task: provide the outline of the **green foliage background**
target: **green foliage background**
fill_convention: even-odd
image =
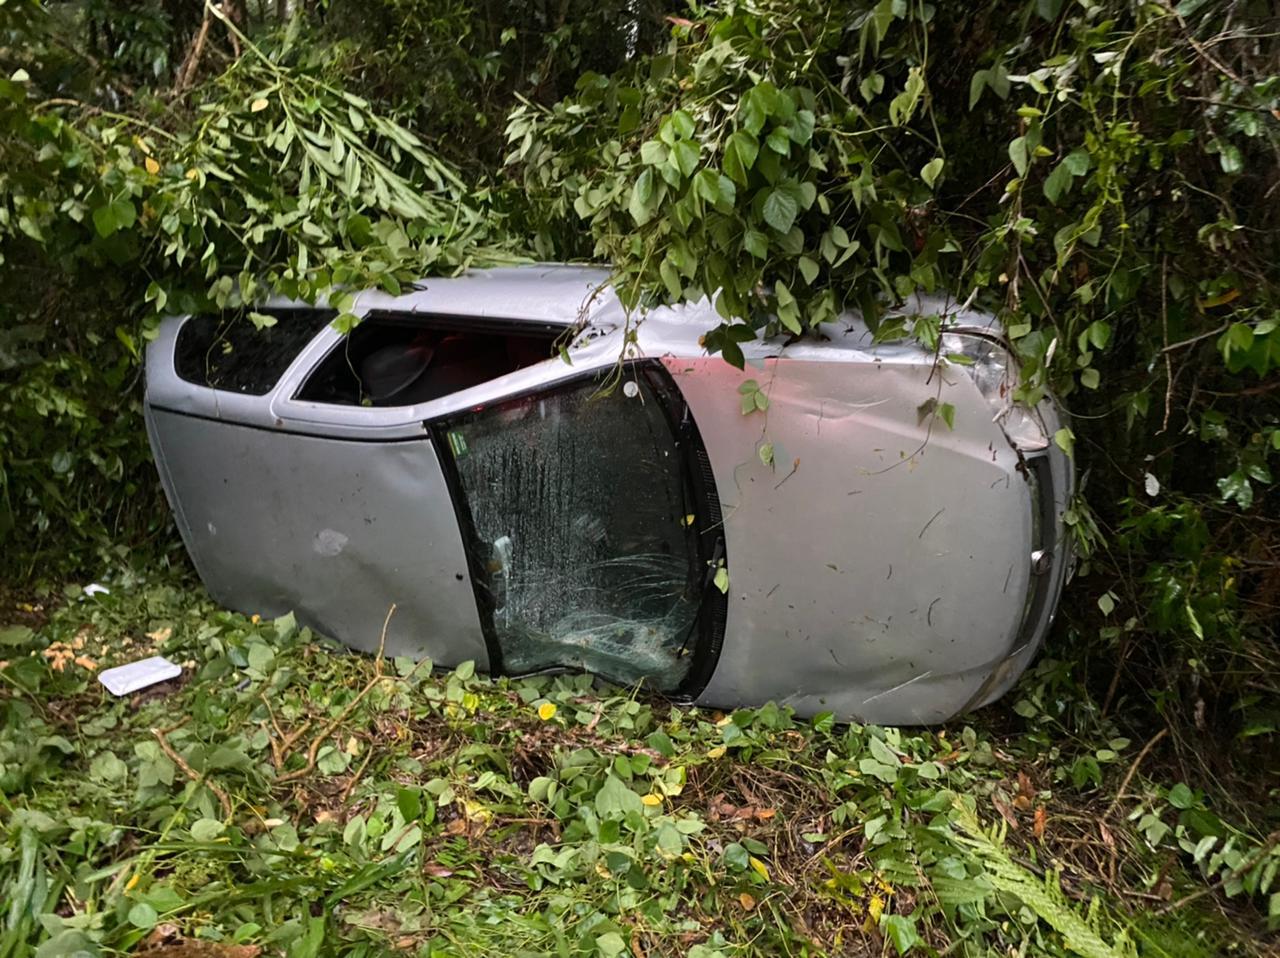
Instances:
[[[917,291],[947,291],[999,314],[1025,363],[1024,399],[1052,389],[1075,418],[1058,440],[1074,451],[1086,485],[1070,516],[1084,560],[1050,659],[1018,705],[1029,721],[1079,727],[1122,709],[1140,729],[1151,709],[1174,728],[1179,757],[1224,777],[1242,751],[1275,769],[1280,532],[1274,471],[1280,446],[1280,47],[1274,9],[1266,0],[1045,0],[940,4],[903,0],[728,0],[715,4],[387,0],[155,5],[0,0],[0,514],[0,567],[14,584],[96,570],[123,555],[172,556],[175,542],[152,474],[139,416],[141,351],[162,312],[249,307],[269,289],[349,306],[347,289],[524,258],[607,260],[627,301],[638,305],[699,297],[717,289],[724,323],[707,345],[740,362],[738,344],[765,331],[796,334],[848,307],[875,319],[886,304]],[[1202,735],[1243,746],[1206,755],[1193,741]],[[881,335],[928,335],[927,329],[884,328]]]

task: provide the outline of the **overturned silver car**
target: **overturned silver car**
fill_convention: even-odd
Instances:
[[[744,343],[745,371],[705,352],[700,338],[720,321],[709,304],[657,309],[629,318],[598,269],[533,265],[430,281],[404,295],[362,294],[353,310],[362,320],[348,336],[332,329],[330,311],[277,301],[262,309],[277,322],[264,330],[220,316],[171,317],[147,352],[146,422],[160,475],[191,559],[215,600],[247,613],[284,614],[359,649],[375,651],[388,607],[398,605],[386,634],[385,652],[512,675],[578,668],[701,704],[727,708],[775,700],[807,715],[829,710],[842,720],[931,724],[998,698],[1026,668],[1048,628],[1071,560],[1061,520],[1074,483],[1070,462],[1051,440],[1060,422],[1051,402],[1029,411],[1008,400],[1018,370],[988,316],[941,302],[912,304],[913,313],[941,315],[943,332],[936,352],[912,342],[877,345],[856,316],[823,326],[817,338]]]

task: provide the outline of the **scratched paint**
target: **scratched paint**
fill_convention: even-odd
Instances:
[[[317,533],[313,546],[315,552],[320,555],[329,558],[338,556],[346,546],[349,540],[347,536],[335,530],[326,528]]]

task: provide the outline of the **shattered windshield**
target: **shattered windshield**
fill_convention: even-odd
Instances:
[[[594,381],[493,407],[449,428],[448,440],[470,511],[505,669],[519,673],[559,666],[586,669],[625,683],[643,678],[658,690],[673,691],[689,671],[704,580],[697,565],[692,501],[684,481],[680,453],[658,397],[642,377],[606,393]]]

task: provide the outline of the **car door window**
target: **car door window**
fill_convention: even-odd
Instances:
[[[696,645],[700,610],[709,578],[707,561],[699,556],[696,509],[680,448],[663,402],[648,379],[631,369],[623,382],[606,391],[595,379],[489,407],[447,425],[443,433],[453,458],[471,530],[481,590],[505,671],[521,674],[554,667],[583,668],[626,683],[642,678],[658,690],[674,691],[688,674]]]

